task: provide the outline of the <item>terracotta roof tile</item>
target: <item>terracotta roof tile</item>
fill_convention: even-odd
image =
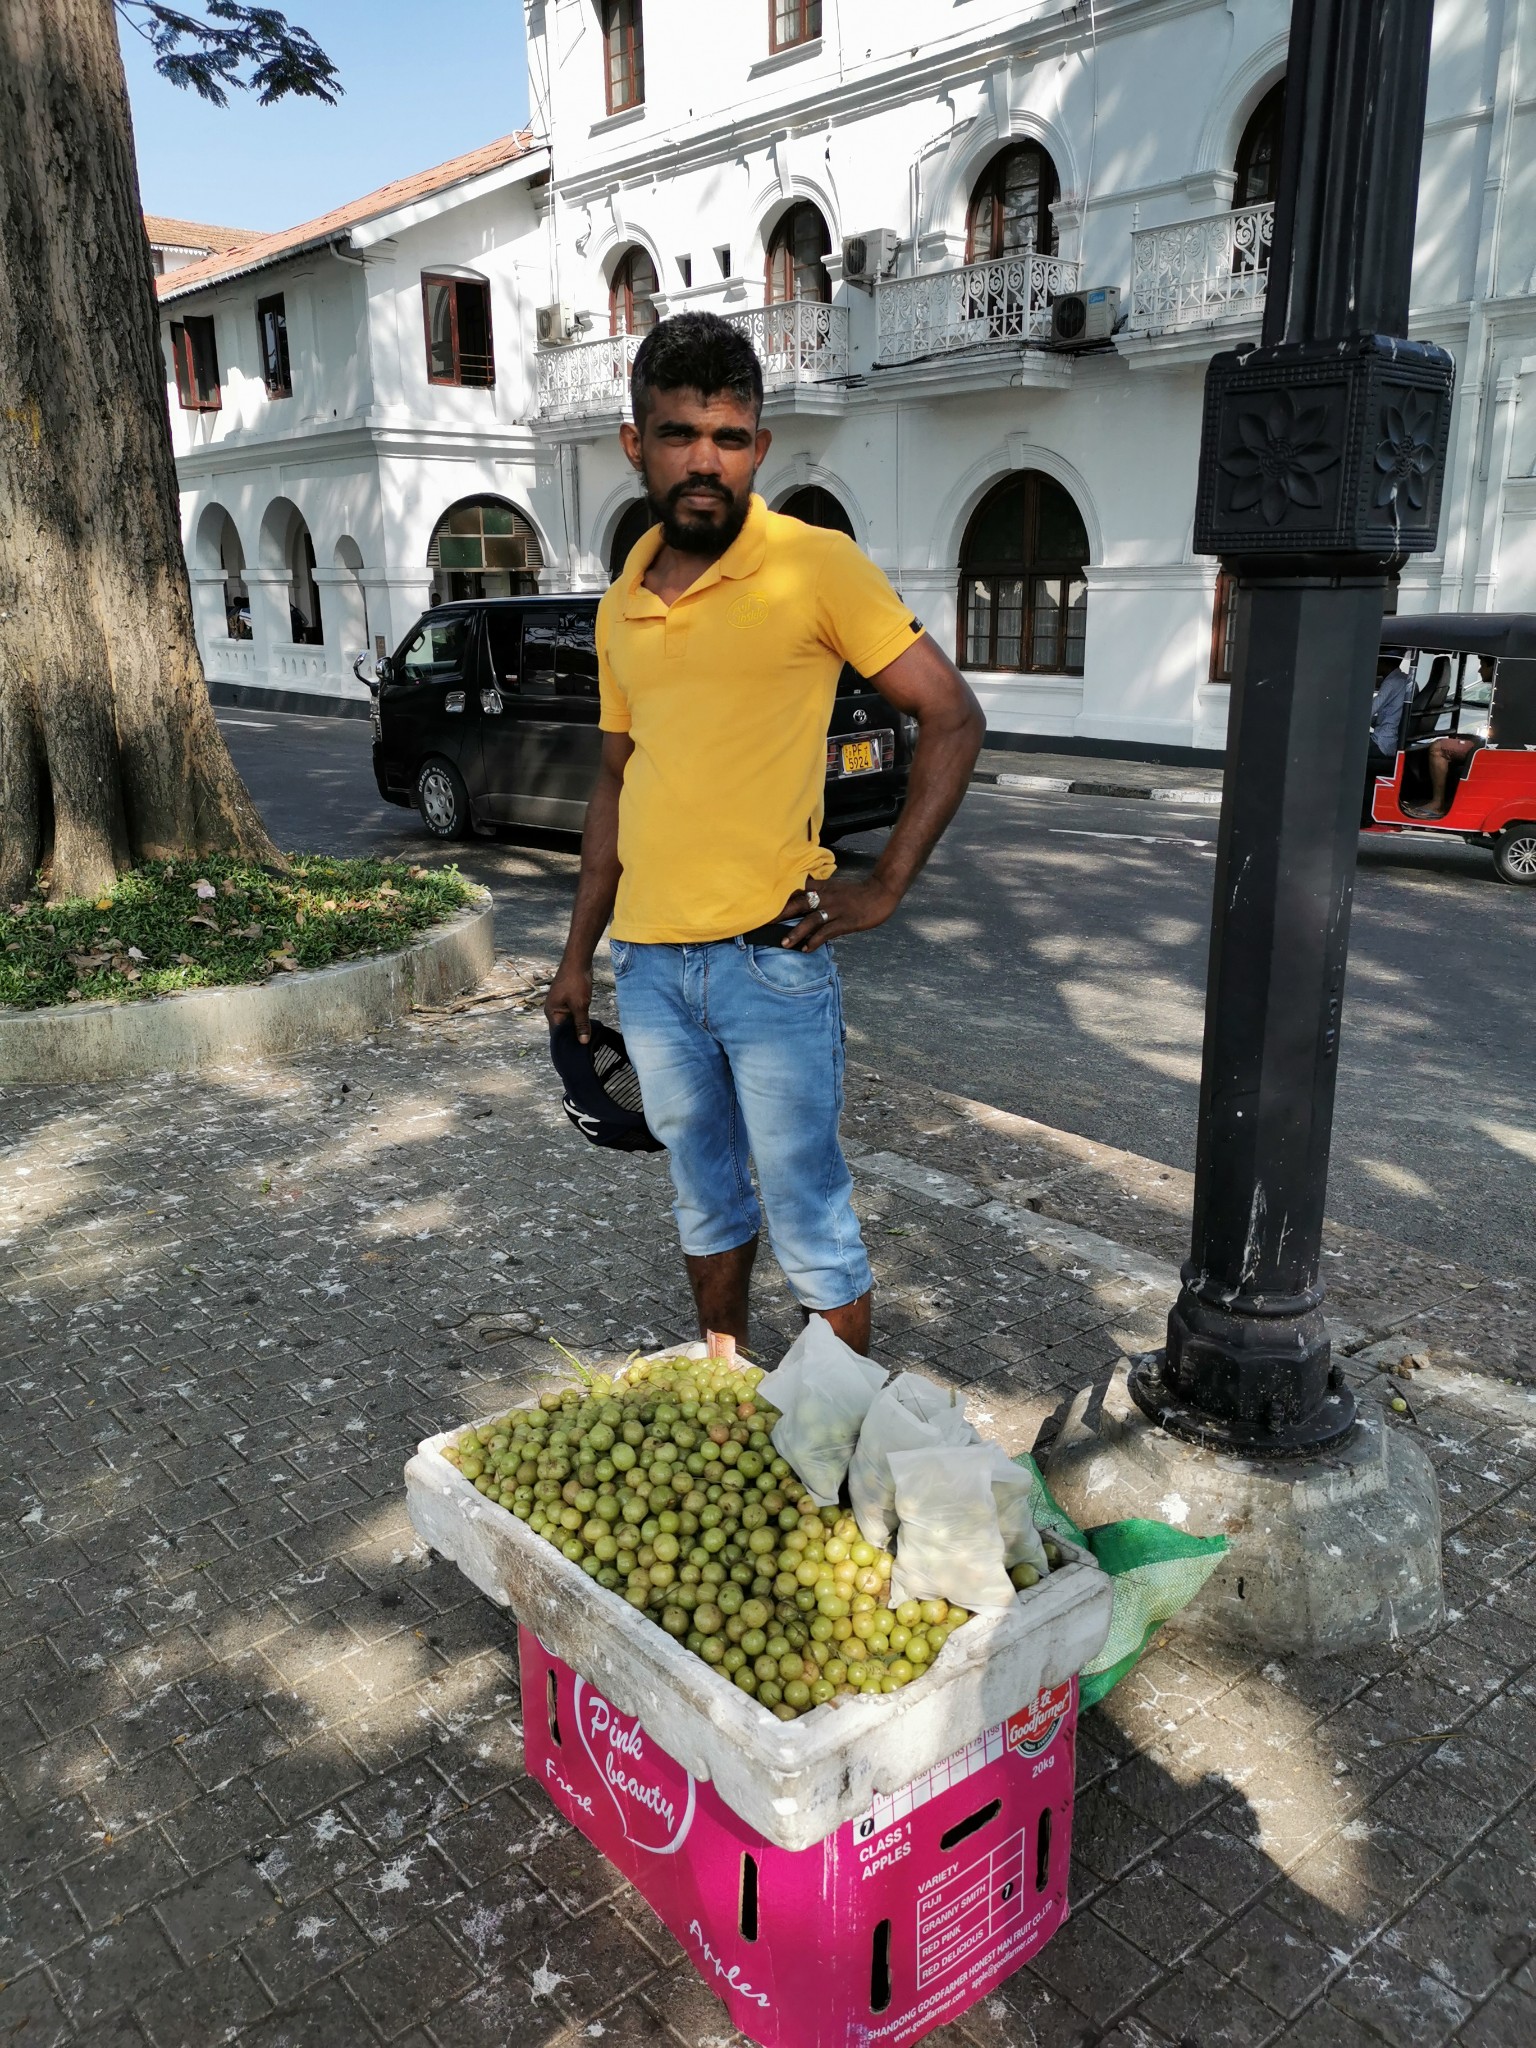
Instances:
[[[536,147],[530,130],[510,135],[423,172],[390,183],[358,199],[289,229],[256,237],[226,252],[216,253],[161,276],[156,282],[158,296],[163,300],[227,277],[239,276],[304,249],[336,239],[352,227],[489,172],[530,152]]]
[[[258,231],[229,228],[164,216],[144,214],[144,223],[147,235],[152,244],[178,249],[199,249],[214,253],[226,253],[246,245],[259,238]]]

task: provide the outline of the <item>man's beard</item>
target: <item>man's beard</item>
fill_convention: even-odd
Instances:
[[[724,486],[712,481],[685,480],[661,499],[648,486],[647,493],[651,508],[662,524],[665,545],[678,553],[708,560],[717,559],[726,552],[743,529],[750,506],[750,496],[737,503]],[[725,515],[716,522],[691,519],[678,511],[678,504],[684,495],[705,493],[717,496]]]

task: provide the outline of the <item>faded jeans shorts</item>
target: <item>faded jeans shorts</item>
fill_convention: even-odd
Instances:
[[[841,1307],[869,1291],[873,1277],[851,1201],[852,1181],[837,1135],[843,1102],[844,1038],[840,983],[830,946],[808,953],[737,940],[681,946],[609,941],[621,1026],[639,1080],[648,1124],[666,1146],[676,1197],[674,1208],[684,1254],[706,1257],[740,1247],[757,1235],[765,1212],[770,1245],[800,1304],[811,1311]],[[755,1165],[762,1210],[750,1175]]]

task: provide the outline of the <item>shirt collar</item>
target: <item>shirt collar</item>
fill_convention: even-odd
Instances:
[[[736,581],[756,574],[764,563],[768,533],[768,510],[762,496],[752,493],[743,528],[724,554],[711,563],[677,603],[708,589],[725,577]],[[624,597],[623,615],[628,618],[665,616],[668,609],[656,594],[644,587],[643,580],[664,542],[659,524],[642,537],[631,556]]]

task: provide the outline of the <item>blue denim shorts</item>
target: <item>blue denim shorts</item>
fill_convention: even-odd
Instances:
[[[770,1245],[801,1305],[814,1311],[843,1306],[871,1289],[871,1270],[851,1203],[852,1181],[838,1139],[844,1064],[841,990],[830,947],[807,953],[731,940],[701,945],[641,944],[614,940],[610,944],[622,1031],[640,1083],[648,1123],[668,1149],[682,1249],[690,1256],[710,1256],[742,1246],[758,1233],[765,1212]],[[761,1211],[750,1174],[754,1165],[761,1194]]]

